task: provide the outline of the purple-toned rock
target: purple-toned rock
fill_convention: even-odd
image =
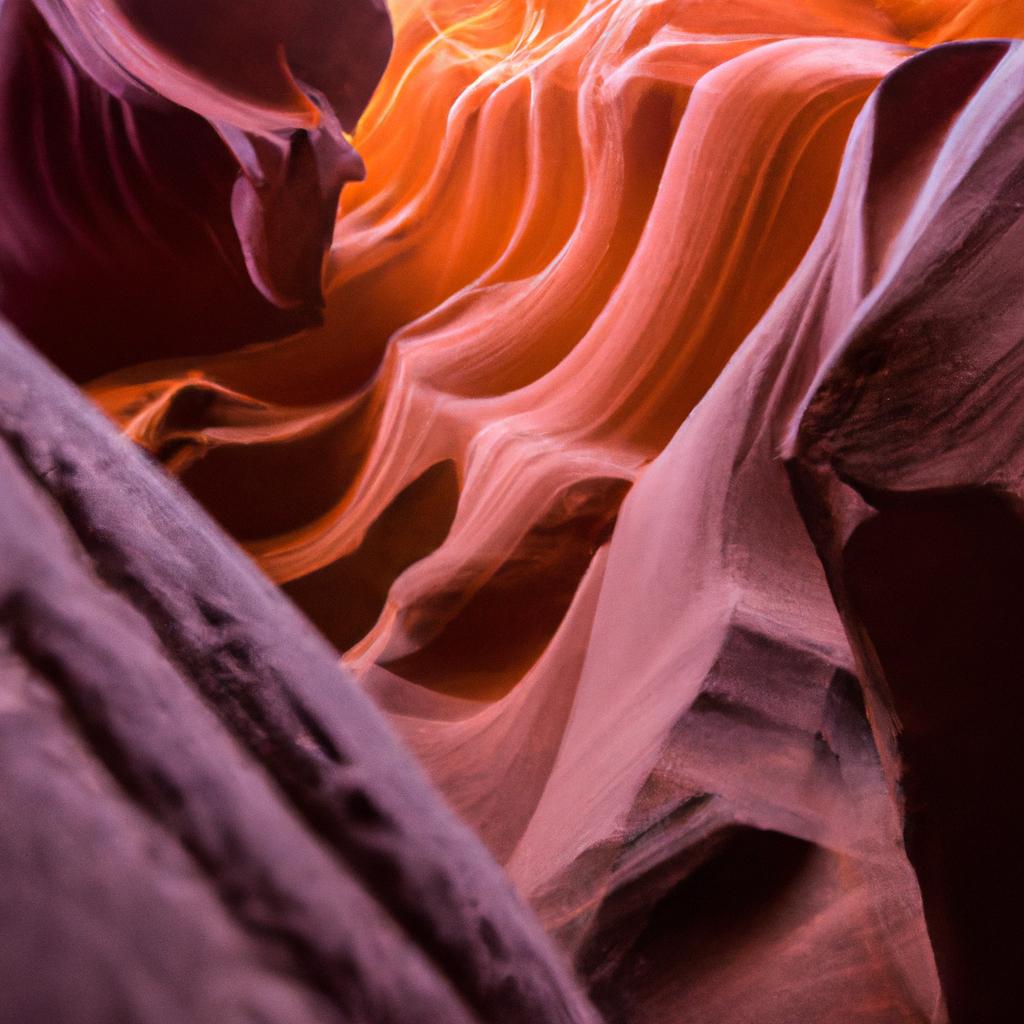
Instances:
[[[391,45],[390,19],[381,0],[270,2],[257,5],[189,0],[169,5],[148,0],[5,0],[0,15],[0,311],[77,380],[130,363],[162,356],[207,353],[273,337],[319,321],[322,304],[321,271],[343,182],[362,177],[362,162],[346,139],[386,65]]]
[[[1020,624],[1024,615],[1024,446],[1024,303],[1024,49],[993,42],[942,48],[908,63],[886,81],[877,99],[873,162],[866,186],[863,295],[843,339],[811,389],[789,445],[789,465],[800,506],[821,557],[872,698],[872,721],[904,811],[907,850],[920,882],[928,926],[950,1013],[954,1022],[1002,1022],[1017,1012],[1024,904],[1018,857],[1024,835],[1017,793],[1024,702]]]
[[[0,837],[0,1020],[3,1024],[131,1022],[357,1022],[427,1024],[583,1024],[596,1019],[505,878],[471,833],[455,821],[310,625],[180,489],[108,425],[77,391],[5,329],[0,336]]]

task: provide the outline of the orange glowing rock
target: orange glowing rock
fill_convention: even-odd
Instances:
[[[1004,95],[1021,51],[986,42],[919,51],[955,40],[1024,35],[1024,7],[995,0],[706,0],[500,0],[487,4],[396,0],[394,57],[351,137],[367,176],[344,190],[324,279],[324,324],[259,345],[197,355],[170,345],[90,382],[88,392],[134,438],[167,464],[316,623],[573,957],[604,1005],[632,1020],[944,1021],[945,1009],[918,885],[903,846],[897,763],[886,754],[884,714],[862,699],[863,653],[849,638],[780,456],[800,427],[802,410],[870,298],[888,288],[932,209],[941,222],[951,125]],[[265,106],[301,116],[286,80],[238,84]],[[737,901],[733,919],[702,903],[701,891]],[[696,924],[672,929],[679,899]],[[747,914],[753,931],[737,935],[732,923]]]
[[[880,77],[911,52],[872,6],[800,11],[789,5],[740,5],[722,25],[720,4],[497,4],[481,10],[413,4],[395,7],[396,57],[353,138],[368,168],[367,182],[346,192],[332,254],[325,327],[261,349],[122,372],[94,383],[90,391],[140,442],[172,459],[192,488],[360,667],[410,658],[497,587],[503,616],[564,568],[569,596],[583,572],[572,526],[550,536],[550,523],[573,522],[580,502],[599,542],[625,489],[665,444],[792,271],[821,221],[853,116]],[[369,570],[378,612],[349,625],[329,593],[365,588],[345,575],[378,520],[420,521],[424,501],[432,523],[402,563]],[[566,608],[554,606],[533,646],[508,635],[505,667],[444,664],[445,689],[468,696],[510,689],[551,635]],[[499,662],[498,636],[480,656]]]

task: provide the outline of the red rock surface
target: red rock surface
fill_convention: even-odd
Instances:
[[[1013,1020],[1022,887],[1016,877],[1015,741],[1024,711],[1015,695],[1020,432],[1016,425],[1024,165],[1024,7],[995,0],[498,1],[484,5],[396,0],[393,59],[361,118],[388,41],[375,10],[300,3],[237,31],[237,67],[217,58],[230,7],[215,5],[209,34],[149,3],[39,6],[7,2],[51,64],[59,38],[75,82],[132,104],[107,77],[139,58],[164,111],[216,144],[217,176],[155,166],[152,178],[193,197],[242,284],[225,289],[202,245],[173,241],[188,276],[145,278],[137,307],[110,303],[110,281],[77,276],[81,253],[53,246],[89,299],[46,303],[53,282],[10,243],[0,304],[52,358],[87,384],[92,399],[172,471],[309,616],[572,959],[611,1022],[998,1022]],[[367,177],[345,189],[323,273],[323,324],[280,338],[317,315],[325,223],[341,180],[357,173],[354,144]],[[100,8],[128,20],[147,47],[125,49],[81,29]],[[310,25],[339,40],[335,66]],[[366,32],[366,48],[342,42],[352,25]],[[17,190],[14,205],[48,223]]]

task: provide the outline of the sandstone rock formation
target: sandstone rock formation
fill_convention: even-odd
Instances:
[[[384,68],[392,41],[389,19],[380,0],[293,3],[265,0],[250,14],[229,0],[183,0],[172,5],[155,0],[4,0],[0,13],[0,195],[5,213],[0,229],[0,310],[78,380],[162,354],[202,354],[277,336],[317,321],[322,305],[320,271],[342,182],[361,176],[363,164],[343,134],[353,128]]]
[[[242,274],[239,288],[208,279],[222,300],[197,334],[157,312],[181,291],[146,283],[149,312],[127,309],[147,335],[107,330],[107,297],[80,341],[31,317],[66,317],[29,288],[0,291],[0,304],[55,361],[83,381],[95,402],[183,483],[313,622],[576,965],[609,1022],[972,1024],[1013,1020],[1022,887],[1016,878],[1015,738],[1023,715],[1015,690],[1020,470],[1016,394],[1024,280],[1024,6],[992,0],[493,0],[394,0],[394,57],[361,118],[387,42],[372,5],[347,7],[375,45],[345,51],[340,84],[307,25],[332,26],[329,4],[296,4],[269,25],[288,62],[270,66],[265,35],[241,36],[241,67],[220,66],[214,30],[206,43],[148,3],[116,5],[199,91],[163,73],[144,82],[216,139],[222,186],[203,190],[205,219]],[[555,997],[586,1015],[533,938],[521,1014]],[[325,266],[323,324],[278,337],[317,316],[324,219],[342,179],[357,174],[349,140],[365,162],[366,180],[346,186]],[[72,53],[93,89],[110,89],[47,4],[32,37]],[[468,977],[488,979],[492,952],[469,916],[459,920]],[[275,746],[270,772],[321,741],[303,725]],[[299,122],[310,104],[327,106],[351,135]],[[262,190],[246,156],[273,154],[277,173]],[[501,1002],[486,979],[469,1012],[496,1013]],[[234,701],[227,672],[209,685],[208,699]],[[45,282],[9,245],[9,272]],[[216,605],[240,621],[251,613],[222,591]]]

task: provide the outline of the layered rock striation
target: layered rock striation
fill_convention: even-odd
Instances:
[[[110,61],[161,98],[161,117],[184,118],[217,150],[218,175],[153,170],[147,181],[203,197],[202,219],[236,276],[226,289],[200,246],[171,241],[192,278],[147,278],[139,310],[109,303],[111,276],[89,290],[99,303],[45,305],[49,279],[11,243],[0,255],[33,286],[0,292],[0,306],[138,443],[171,470],[312,621],[572,959],[607,1020],[656,1024],[681,1020],[964,1024],[1012,1020],[1021,888],[1015,877],[1014,738],[1022,721],[1014,681],[1020,508],[1016,400],[1024,214],[1024,10],[995,0],[744,0],[736,3],[600,0],[393,3],[394,55],[370,100],[390,39],[374,6],[300,5],[239,39],[240,67],[221,66],[215,41],[143,4],[116,7],[147,45],[127,51],[84,30],[92,6],[9,3],[50,60],[45,77],[136,103],[109,83]],[[544,992],[510,1012],[533,1013],[556,990],[570,1013],[588,1013],[540,951]],[[490,977],[483,933],[455,954],[475,979]],[[499,1000],[485,980],[469,1012],[498,1013]],[[327,247],[337,187],[358,172],[355,145],[367,177],[346,187]],[[138,330],[110,330],[111,309]],[[310,31],[337,32],[334,52]],[[74,75],[50,67],[59,52]]]

